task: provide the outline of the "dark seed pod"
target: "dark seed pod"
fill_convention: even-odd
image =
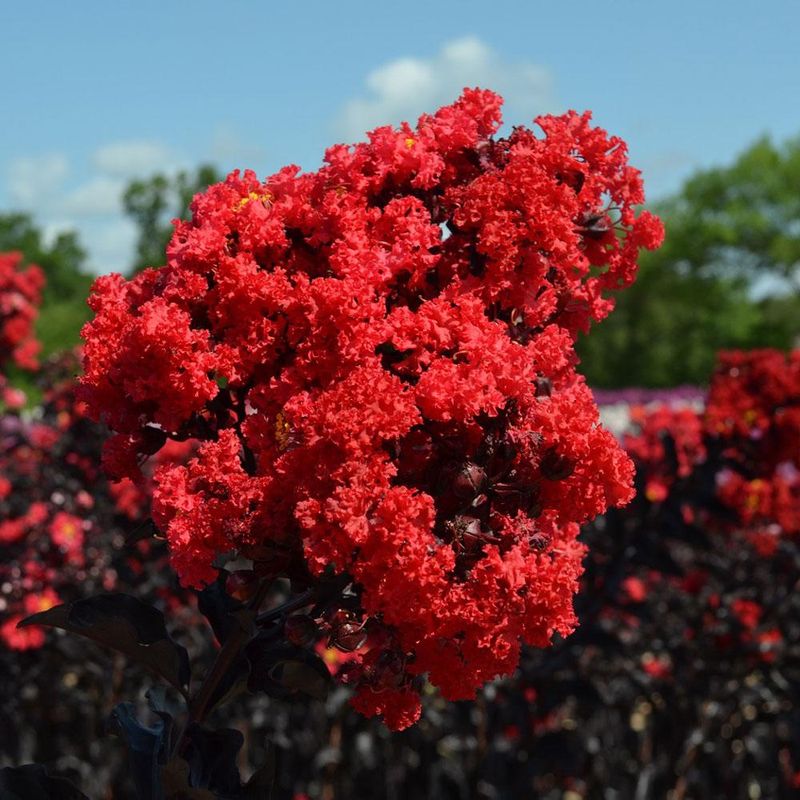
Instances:
[[[567,478],[574,472],[575,462],[568,457],[558,454],[554,448],[550,448],[543,456],[540,467],[544,477],[550,480],[562,480]]]
[[[536,397],[550,397],[552,394],[552,383],[550,379],[543,376],[539,376],[534,380]]]
[[[284,626],[284,633],[286,638],[289,642],[298,646],[305,646],[312,643],[318,638],[319,632],[318,627],[314,619],[307,615],[293,615],[286,619]]]
[[[585,237],[598,240],[603,238],[609,231],[610,227],[607,215],[588,212],[580,219],[578,229]]]
[[[463,541],[465,537],[476,538],[481,536],[482,529],[480,520],[470,516],[459,515],[445,522],[445,528],[452,539],[453,543],[463,546]]]
[[[359,649],[367,640],[368,634],[365,623],[347,622],[334,629],[330,639],[330,644],[340,650],[346,652],[352,652]]]
[[[487,502],[488,498],[486,494],[481,493],[474,498],[471,503],[471,507],[476,508],[482,505]]]
[[[530,536],[529,543],[532,548],[541,552],[545,550],[549,547],[551,540],[549,536],[543,532],[539,531]]]
[[[483,468],[473,462],[466,462],[459,470],[455,477],[453,484],[453,490],[456,496],[463,498],[470,498],[481,492],[486,483],[486,474]]]

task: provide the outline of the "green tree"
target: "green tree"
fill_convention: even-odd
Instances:
[[[800,136],[777,147],[767,138],[762,138],[745,151],[731,166],[701,171],[688,180],[680,193],[665,204],[663,209],[668,225],[668,235],[662,254],[668,261],[697,272],[744,276],[752,280],[775,275],[788,281],[795,292],[800,289]]]
[[[216,168],[205,163],[192,171],[181,171],[173,179],[163,174],[156,174],[144,179],[133,180],[127,187],[123,195],[123,205],[125,212],[138,228],[135,258],[130,272],[134,273],[148,266],[159,266],[164,263],[165,251],[172,233],[171,221],[176,218],[185,219],[189,213],[189,206],[193,196],[222,178]]]
[[[697,172],[676,195],[654,209],[665,221],[666,240],[659,252],[643,254],[637,283],[619,295],[615,312],[578,344],[588,382],[599,387],[640,386],[669,386],[684,383],[702,384],[708,379],[716,351],[723,348],[792,347],[800,333],[800,137],[778,147],[765,138],[751,146],[730,166]]]
[[[643,386],[664,387],[687,383],[702,384],[708,380],[718,349],[752,346],[761,316],[758,307],[749,298],[746,284],[743,280],[693,274],[681,274],[655,257],[643,257],[637,282],[618,297],[617,307],[610,317],[592,329],[591,334],[579,342],[582,369],[590,384],[599,387]]]
[[[16,213],[0,214],[0,252],[13,251],[22,251],[26,263],[36,263],[43,269],[47,281],[37,325],[37,335],[42,343],[44,355],[74,346],[79,340],[79,332],[82,325],[89,317],[89,310],[85,300],[94,277],[85,270],[86,252],[80,242],[77,233],[71,231],[58,234],[51,243],[47,243],[41,231],[28,213]]]
[[[16,250],[22,252],[26,261],[30,263],[36,263],[44,270],[47,280],[45,300],[61,300],[79,297],[83,300],[93,277],[85,271],[86,252],[80,243],[77,233],[73,231],[59,233],[50,245],[46,243],[41,231],[35,224],[29,214],[15,212],[0,215],[0,252]]]

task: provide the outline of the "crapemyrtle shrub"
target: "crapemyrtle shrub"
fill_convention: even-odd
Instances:
[[[644,201],[640,173],[627,164],[626,145],[575,113],[537,118],[542,137],[522,126],[499,139],[501,98],[489,91],[467,90],[456,102],[410,125],[377,128],[364,143],[329,148],[323,168],[306,174],[291,166],[264,180],[237,171],[193,200],[191,221],[177,223],[164,266],[125,280],[117,274],[98,278],[89,301],[96,315],[83,331],[85,367],[81,395],[92,415],[116,431],[103,453],[106,468],[114,477],[138,480],[140,458],[156,453],[168,441],[197,440],[197,453],[186,465],[162,466],[154,475],[153,520],[169,542],[172,563],[186,587],[213,585],[219,555],[235,551],[261,580],[283,576],[312,593],[335,578],[351,588],[346,604],[329,603],[317,627],[329,644],[358,653],[339,674],[354,690],[352,704],[366,716],[379,715],[392,730],[415,723],[426,679],[451,700],[471,698],[483,683],[516,668],[522,642],[542,648],[577,625],[572,605],[585,548],[577,540],[579,525],[632,498],[632,463],[610,433],[598,424],[597,406],[576,367],[575,336],[611,312],[614,292],[633,282],[639,249],[661,243],[660,221],[636,207]]]
[[[798,409],[800,405],[800,353],[722,353],[704,412],[662,407],[638,415],[638,429],[625,443],[637,466],[637,498],[625,509],[613,511],[583,530],[588,550],[586,569],[576,607],[581,624],[574,635],[547,651],[526,650],[514,679],[491,687],[491,701],[469,706],[460,716],[453,711],[441,732],[448,746],[440,749],[437,772],[459,776],[438,786],[439,797],[515,797],[522,796],[592,798],[621,797],[792,798],[800,787],[800,716],[797,711],[800,662],[798,511]],[[407,787],[422,792],[413,754],[425,752],[425,741],[394,742],[382,769],[394,763]],[[343,797],[355,755],[351,750],[339,775]],[[391,797],[394,790],[387,782],[366,797]],[[732,495],[731,481],[746,488]]]
[[[733,529],[746,531],[755,545],[767,553],[774,548],[779,537],[800,535],[800,351],[795,351],[787,357],[774,350],[723,353],[711,388],[706,423],[709,432],[717,441],[725,467],[717,476],[717,496],[732,515]]]
[[[236,174],[196,201],[193,221],[177,229],[167,266],[128,283],[110,277],[98,283],[82,397],[44,368],[52,390],[34,413],[6,413],[2,420],[4,470],[10,489],[1,493],[4,615],[17,615],[109,586],[128,586],[181,614],[193,603],[168,577],[164,543],[154,538],[126,544],[131,526],[147,522],[150,500],[183,582],[247,600],[256,580],[288,576],[269,599],[309,597],[322,585],[352,585],[350,592],[281,616],[280,633],[293,645],[311,646],[342,682],[322,704],[290,703],[261,696],[240,697],[218,721],[240,728],[248,742],[246,772],[265,760],[267,740],[279,751],[274,797],[283,798],[658,798],[792,798],[800,788],[798,537],[800,454],[800,355],[770,351],[722,354],[704,410],[662,408],[634,414],[638,428],[623,444],[636,467],[636,500],[591,521],[600,509],[629,495],[629,464],[599,427],[571,353],[573,333],[608,312],[606,290],[626,281],[625,236],[653,244],[656,229],[635,232],[631,208],[607,206],[606,217],[583,207],[569,230],[558,215],[574,213],[600,154],[611,161],[600,173],[614,174],[619,145],[605,139],[587,152],[558,143],[566,131],[585,147],[591,139],[585,118],[545,119],[545,140],[517,132],[508,141],[489,138],[478,114],[476,139],[448,151],[447,115],[474,115],[480,97],[470,95],[412,129],[380,129],[366,145],[334,150],[326,168],[309,176],[283,173],[262,183]],[[7,625],[1,657],[8,666],[0,725],[21,734],[1,739],[0,755],[10,763],[38,759],[76,777],[90,796],[128,796],[127,768],[96,735],[121,697],[146,684],[139,670],[88,658],[86,643]],[[491,649],[514,642],[515,608],[513,566],[541,594],[552,579],[540,619],[551,648]],[[118,432],[105,453],[106,466],[123,481],[107,485],[97,468],[103,429],[86,416],[86,403]],[[174,631],[206,663],[212,660],[191,613]],[[350,712],[348,684],[356,687],[356,707],[399,729],[415,718],[420,695],[426,714],[399,734]],[[421,141],[442,161],[429,186],[426,159],[406,164]],[[476,683],[515,667],[513,677],[479,689],[476,701],[444,701],[474,692]],[[552,191],[544,208],[527,206],[530,187]],[[378,264],[379,283],[357,271]],[[246,557],[219,570],[230,550]],[[583,556],[582,590],[571,604]],[[544,576],[561,557],[567,571]]]

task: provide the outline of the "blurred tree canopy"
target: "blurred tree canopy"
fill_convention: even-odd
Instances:
[[[79,240],[77,233],[73,231],[59,233],[51,243],[47,243],[41,231],[27,213],[0,214],[0,252],[21,251],[26,263],[36,263],[43,269],[47,280],[41,309],[37,324],[37,332],[45,355],[76,345],[80,328],[89,316],[89,310],[86,304],[86,298],[94,276],[86,270],[86,253]]]
[[[619,295],[615,312],[578,343],[583,368],[590,384],[600,387],[643,386],[670,386],[686,383],[701,384],[710,374],[715,352],[722,348],[791,347],[800,335],[800,137],[778,147],[765,137],[754,144],[730,166],[697,172],[677,195],[654,207],[666,224],[666,240],[659,252],[643,254],[637,283]]]
[[[787,279],[796,291],[800,289],[800,137],[776,147],[768,138],[762,138],[742,154],[732,166],[698,172],[687,181],[682,191],[663,205],[663,212],[668,220],[669,233],[661,256],[674,265],[692,271],[724,275],[740,275],[753,279],[772,274]]]
[[[91,314],[86,302],[94,276],[87,268],[87,254],[75,231],[61,232],[49,243],[29,213],[0,213],[0,252],[21,251],[26,263],[36,263],[44,270],[47,282],[36,331],[43,346],[43,356],[79,344],[79,329]],[[145,179],[133,180],[124,191],[123,202],[125,212],[137,226],[137,244],[132,273],[146,266],[164,264],[164,253],[172,231],[171,220],[177,217],[186,218],[192,196],[220,178],[218,171],[210,165],[202,165],[195,170],[181,172],[173,177],[157,174]],[[31,382],[20,374],[16,381],[26,385]]]
[[[192,171],[182,171],[173,177],[162,174],[156,174],[144,179],[133,180],[123,194],[123,207],[126,214],[136,225],[138,229],[135,258],[131,270],[132,274],[146,267],[161,266],[164,262],[166,248],[172,233],[171,221],[176,218],[187,218],[192,197],[211,184],[219,181],[222,177],[214,165],[204,164]]]
[[[40,229],[35,225],[30,215],[25,213],[0,214],[0,252],[17,250],[22,252],[26,262],[38,264],[45,272],[47,279],[45,298],[62,300],[75,297],[84,299],[92,278],[85,270],[86,252],[80,243],[77,233],[73,231],[59,233],[51,244],[47,244]]]

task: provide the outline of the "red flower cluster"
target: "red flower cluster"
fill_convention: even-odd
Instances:
[[[0,643],[14,649],[29,649],[44,645],[45,632],[39,627],[16,628],[16,624],[25,617],[92,590],[111,590],[121,577],[123,583],[135,583],[144,571],[138,556],[147,556],[147,576],[155,578],[167,575],[162,554],[159,575],[159,557],[148,542],[140,542],[147,553],[131,553],[125,549],[125,517],[132,517],[131,494],[136,498],[136,516],[147,512],[150,497],[141,488],[106,483],[99,469],[100,449],[106,432],[86,417],[83,404],[75,401],[73,377],[79,360],[69,353],[60,360],[47,362],[38,376],[47,388],[42,404],[29,416],[7,411],[0,416]],[[173,460],[182,459],[188,443],[177,443],[163,452]]]
[[[625,449],[647,477],[644,489],[648,500],[652,502],[664,501],[675,481],[689,476],[696,466],[705,460],[706,450],[703,438],[703,426],[701,417],[692,408],[675,408],[665,405],[649,410],[637,408],[632,411],[631,418],[638,428],[636,433],[627,434],[624,439]]]
[[[47,610],[58,604],[61,600],[58,594],[48,586],[39,590],[25,593],[15,613],[10,616],[4,618],[0,625],[0,639],[10,648],[14,650],[27,650],[41,647],[45,642],[45,632],[39,627],[17,628],[17,624],[27,616]],[[25,572],[22,581],[23,586],[36,582],[38,570],[35,563],[30,562],[25,565]]]
[[[711,385],[705,421],[707,430],[722,442],[729,467],[718,475],[718,494],[723,503],[735,512],[739,525],[749,530],[756,541],[769,549],[774,543],[776,534],[800,535],[800,349],[787,356],[773,349],[747,352],[731,352],[722,355]]]
[[[0,253],[0,366],[12,361],[24,368],[35,368],[37,364],[36,356],[39,350],[39,343],[35,338],[33,328],[41,298],[41,292],[44,285],[44,276],[42,271],[37,265],[30,265],[24,269],[18,269],[23,257],[20,253]]]
[[[800,445],[800,349],[787,355],[777,350],[764,349],[748,351],[733,351],[721,353],[711,384],[705,418],[707,430],[713,435],[732,438],[743,443],[747,440],[758,443],[758,449],[762,458],[769,454],[769,461],[774,464],[783,461],[797,459]]]
[[[767,592],[758,582],[765,574],[783,578],[793,574],[800,523],[800,350],[787,355],[773,350],[720,353],[704,411],[662,406],[648,411],[639,409],[632,415],[639,431],[625,437],[625,448],[635,462],[641,491],[635,506],[619,514],[619,528],[637,530],[644,565],[620,582],[621,603],[612,604],[602,612],[624,638],[642,624],[642,616],[632,613],[638,604],[675,609],[684,604],[688,611],[674,616],[680,621],[686,646],[740,659],[741,664],[773,663],[783,646],[784,634],[761,604],[744,593],[760,597]],[[642,658],[643,669],[660,680],[673,679],[664,652],[658,658],[648,651]],[[722,558],[730,560],[730,568],[721,568]],[[681,546],[669,545],[671,535]],[[666,546],[669,557],[658,550]]]
[[[167,465],[183,465],[195,454],[196,442],[192,440],[179,441],[167,440],[163,447],[149,459],[145,468],[141,469],[141,476],[135,481],[127,477],[109,484],[109,490],[119,512],[125,515],[129,520],[143,522],[149,517],[154,486],[153,475],[160,467]]]
[[[747,352],[722,352],[712,379],[705,411],[701,413],[686,409],[659,408],[639,417],[639,433],[626,437],[625,447],[639,466],[648,499],[654,503],[665,500],[675,482],[702,470],[713,472],[716,496],[727,510],[722,514],[708,507],[698,508],[706,524],[712,527],[744,532],[764,552],[773,552],[779,536],[800,535],[800,350],[786,355],[776,350],[758,350]],[[686,494],[685,513],[693,514],[690,495]]]
[[[71,594],[75,586],[95,581],[108,590],[115,582],[111,549],[104,547],[92,528],[104,495],[96,483],[99,477],[94,458],[86,451],[91,441],[87,428],[95,428],[95,442],[100,438],[97,427],[83,417],[81,407],[73,405],[68,385],[53,386],[38,417],[30,420],[8,412],[0,417],[0,554],[0,639],[11,648],[24,649],[42,646],[45,635],[40,628],[16,629],[16,623],[25,617],[61,602],[62,593]]]
[[[84,397],[93,413],[117,431],[105,453],[106,466],[114,475],[135,477],[140,457],[157,451],[167,439],[201,441],[197,456],[185,466],[166,466],[157,473],[153,518],[169,539],[174,564],[185,584],[199,586],[215,579],[214,556],[234,549],[257,562],[276,563],[275,552],[318,577],[329,570],[350,575],[360,594],[361,618],[372,630],[350,675],[359,685],[354,705],[365,714],[382,714],[390,728],[404,728],[419,716],[419,684],[424,674],[451,699],[470,697],[483,682],[515,668],[521,640],[541,647],[576,626],[572,607],[583,551],[576,539],[579,524],[631,497],[631,464],[610,434],[599,426],[596,405],[575,367],[574,336],[613,308],[607,292],[632,283],[639,248],[657,246],[663,233],[657,218],[633,210],[644,200],[639,173],[627,165],[625,143],[590,125],[589,114],[538,118],[544,138],[523,127],[498,140],[501,98],[488,91],[467,90],[458,101],[411,126],[378,128],[364,144],[331,147],[319,172],[303,174],[291,166],[260,183],[252,172],[235,173],[193,200],[191,221],[178,223],[163,266],[126,281],[117,275],[98,278],[90,302],[97,316],[86,327]]]

